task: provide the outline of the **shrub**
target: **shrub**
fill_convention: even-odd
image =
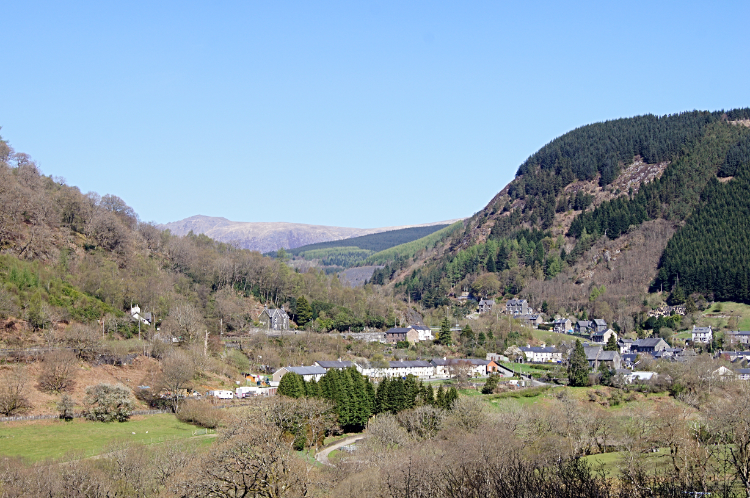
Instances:
[[[215,408],[206,400],[186,400],[180,407],[176,414],[177,418],[182,422],[189,423],[206,428],[215,428],[219,426],[225,418],[225,414],[224,410]]]
[[[65,394],[57,405],[58,415],[59,413],[59,418],[68,421],[74,419],[74,410],[75,404],[71,397]]]
[[[88,420],[96,421],[109,422],[116,421],[123,422],[129,419],[133,409],[133,403],[131,399],[129,390],[123,386],[101,383],[94,386],[90,386],[86,389],[86,393],[84,414]]]

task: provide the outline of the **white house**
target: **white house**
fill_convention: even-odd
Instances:
[[[737,370],[737,378],[740,380],[750,380],[750,368],[742,368]]]
[[[557,363],[562,361],[562,353],[553,347],[532,347],[528,346],[520,348],[524,355],[527,362],[536,363],[548,363],[552,362]]]
[[[699,327],[693,326],[692,335],[692,339],[693,343],[698,342],[707,344],[712,342],[713,336],[712,328],[710,325],[706,327]]]
[[[141,308],[138,305],[131,307],[130,313],[132,318],[137,321],[139,321],[144,324],[149,325],[152,323],[152,314],[149,312],[145,313],[141,313]]]
[[[284,375],[289,372],[296,373],[302,376],[305,381],[315,380],[317,382],[326,373],[326,369],[316,365],[312,366],[290,367],[292,366],[283,367],[273,373],[272,378],[274,382],[279,382]]]
[[[418,341],[434,340],[434,336],[432,330],[427,327],[419,325],[414,325],[410,327],[418,332]]]

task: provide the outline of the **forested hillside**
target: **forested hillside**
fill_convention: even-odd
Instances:
[[[117,196],[82,192],[62,179],[43,175],[29,155],[15,151],[0,138],[0,318],[20,321],[23,326],[4,329],[9,333],[0,337],[0,346],[31,344],[44,341],[44,331],[56,328],[57,324],[76,323],[101,329],[103,320],[105,330],[117,337],[129,337],[138,329],[126,314],[134,304],[154,316],[163,333],[194,340],[206,330],[211,334],[235,333],[253,325],[263,306],[286,306],[296,321],[296,302],[303,297],[313,307],[309,325],[320,330],[356,330],[368,326],[381,327],[399,311],[387,296],[371,287],[352,289],[319,271],[296,272],[281,261],[215,241],[203,235],[174,236],[140,220],[132,208]]]
[[[520,167],[516,178],[447,242],[448,254],[439,260],[421,266],[409,261],[395,261],[373,275],[373,282],[392,285],[405,296],[429,308],[448,304],[451,295],[469,289],[475,296],[522,295],[531,299],[538,308],[546,301],[551,309],[592,313],[599,309],[608,310],[609,318],[630,315],[648,290],[658,285],[669,291],[676,285],[678,271],[682,292],[747,301],[747,291],[718,288],[716,282],[734,278],[737,286],[745,273],[743,259],[733,259],[743,246],[744,228],[738,224],[747,186],[739,176],[750,149],[750,129],[737,122],[750,118],[750,108],[722,112],[696,111],[660,117],[650,115],[616,120],[581,127],[554,140],[531,156]],[[628,281],[626,294],[617,289],[601,290],[612,272],[620,272],[620,263],[628,260],[636,274],[619,277]],[[675,228],[687,221],[687,227],[683,228],[665,253],[657,281],[655,253],[664,249]],[[712,245],[693,245],[696,235],[712,233]],[[562,293],[586,298],[564,298],[559,291],[564,283],[576,292]],[[692,247],[692,257],[683,251],[678,263],[675,246]],[[649,221],[659,222],[651,235],[640,229]],[[717,183],[716,176],[734,176],[738,177],[725,184]],[[703,273],[703,277],[694,276],[684,265]],[[708,206],[719,198],[724,199],[723,206]],[[534,283],[555,280],[554,287]],[[700,258],[705,269],[694,264]]]

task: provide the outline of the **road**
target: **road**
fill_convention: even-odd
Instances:
[[[356,435],[343,439],[332,445],[328,447],[323,449],[315,455],[317,461],[326,465],[332,465],[329,461],[328,456],[331,452],[344,446],[347,446],[370,436],[367,434],[359,434],[361,435]]]

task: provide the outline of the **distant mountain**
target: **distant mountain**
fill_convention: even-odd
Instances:
[[[443,221],[416,225],[362,229],[358,228],[337,227],[281,222],[242,222],[232,221],[222,217],[213,217],[197,215],[181,220],[159,225],[159,229],[169,229],[174,235],[185,235],[191,231],[196,234],[204,234],[216,240],[224,242],[235,242],[242,248],[258,251],[262,253],[278,250],[279,248],[292,249],[311,244],[346,239],[366,235],[402,229],[416,227],[450,224],[458,220]]]

